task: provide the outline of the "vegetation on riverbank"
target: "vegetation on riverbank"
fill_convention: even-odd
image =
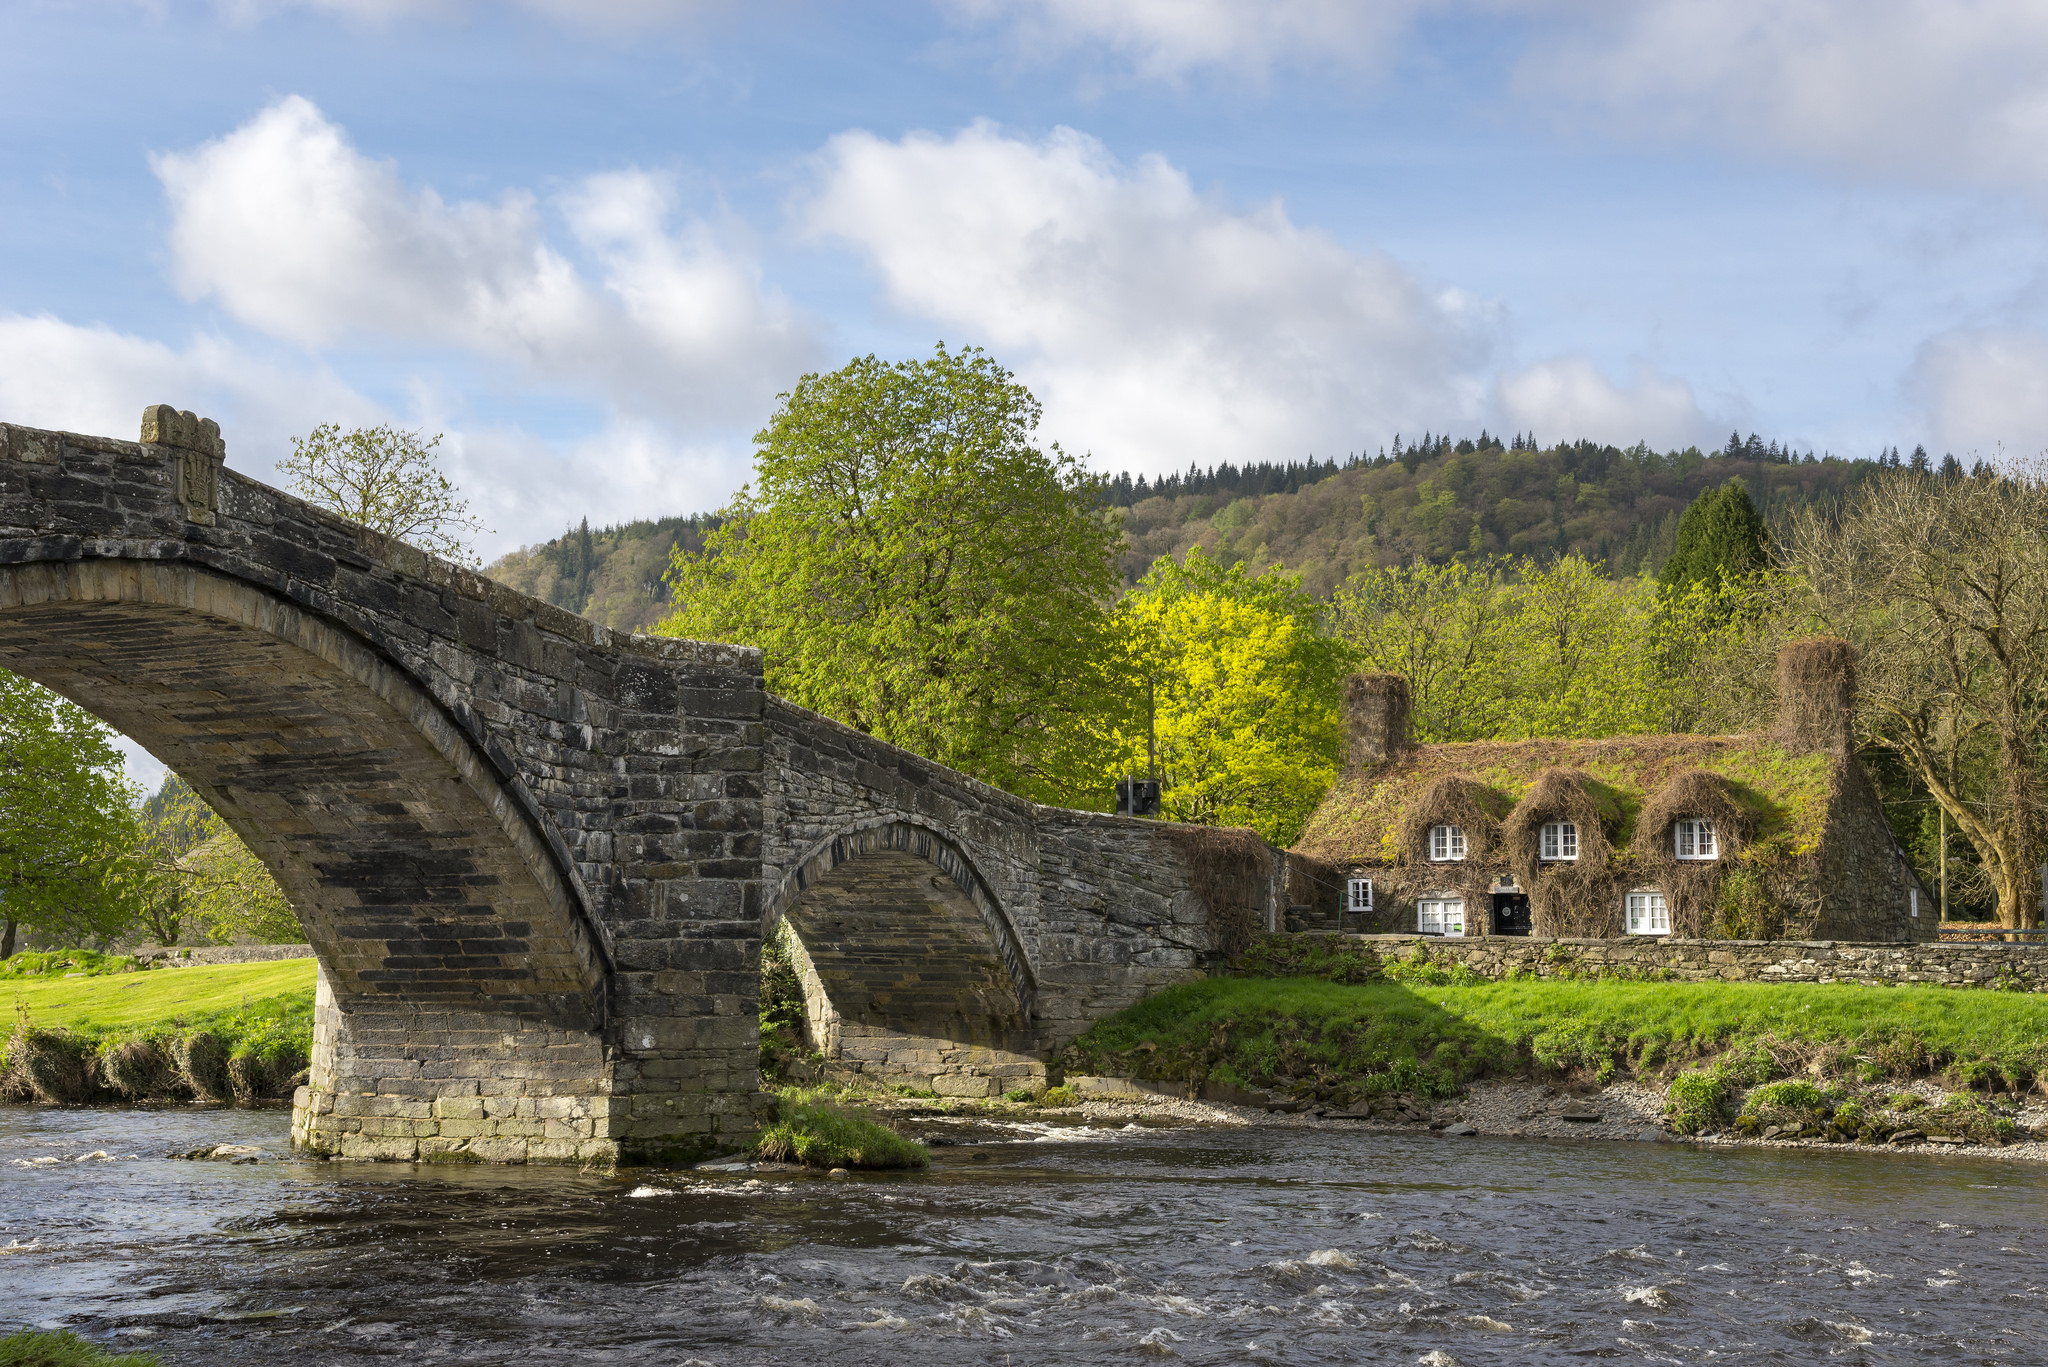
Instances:
[[[23,1330],[0,1338],[0,1367],[159,1367],[160,1359],[149,1353],[110,1353],[68,1331]]]
[[[0,1055],[0,1099],[58,1104],[194,1099],[250,1105],[288,1092],[310,1057],[314,982],[313,960],[132,971],[133,961],[73,951],[61,954],[15,956],[0,984],[0,1002],[12,1008],[16,1024]]]
[[[1339,1107],[1393,1092],[1445,1098],[1484,1078],[1604,1083],[1625,1077],[1669,1081],[1685,1069],[1711,1072],[1730,1093],[1788,1076],[1869,1085],[1932,1076],[1957,1087],[1989,1092],[2041,1087],[2048,1076],[2048,999],[2030,995],[1908,987],[1621,981],[1478,981],[1429,965],[1443,982],[1417,972],[1407,980],[1343,982],[1324,978],[1215,978],[1166,989],[1097,1024],[1067,1049],[1063,1062],[1069,1072],[1251,1087]],[[1693,1109],[1718,1117],[1725,1100],[1696,1100]],[[1416,965],[1389,965],[1391,978]]]
[[[906,1139],[880,1123],[817,1099],[817,1092],[792,1091],[779,1097],[777,1119],[756,1138],[753,1154],[757,1159],[796,1163],[819,1168],[911,1169],[927,1167],[930,1156],[923,1145]]]

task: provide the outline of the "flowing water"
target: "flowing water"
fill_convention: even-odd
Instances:
[[[1123,1363],[1150,1357],[1198,1363],[1584,1363],[2048,1363],[2048,1170],[1979,1158],[1929,1162],[1879,1154],[1703,1151],[1673,1144],[1599,1144],[1367,1135],[1342,1130],[957,1128],[927,1174],[824,1176],[640,1171],[609,1178],[551,1169],[427,1169],[273,1159],[240,1165],[169,1160],[167,1152],[227,1141],[284,1148],[288,1118],[279,1113],[0,1109],[0,1322],[61,1326],[183,1363],[979,1364]]]

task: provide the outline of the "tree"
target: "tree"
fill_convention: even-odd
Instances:
[[[439,467],[435,450],[442,438],[423,439],[421,432],[382,426],[342,431],[336,423],[318,425],[307,438],[292,437],[293,451],[278,467],[288,478],[291,491],[314,504],[386,535],[460,564],[480,566],[465,537],[485,530]]]
[[[1741,478],[1732,476],[1721,488],[1704,491],[1688,505],[1679,522],[1675,549],[1660,571],[1659,582],[1668,591],[1681,592],[1698,582],[1711,582],[1721,577],[1737,578],[1764,570],[1769,562],[1770,535]]]
[[[19,926],[27,925],[55,938],[110,938],[124,930],[130,919],[126,901],[111,893],[107,875],[134,835],[133,798],[111,730],[82,709],[12,672],[0,671],[0,922],[0,958],[12,956]]]
[[[1098,483],[1056,445],[1043,452],[1032,442],[1040,406],[1007,371],[976,348],[951,353],[941,344],[931,358],[888,364],[869,355],[833,373],[804,375],[757,436],[755,480],[737,495],[699,554],[678,547],[669,572],[674,610],[658,629],[667,634],[760,646],[770,690],[871,734],[1037,799],[1081,801],[1098,765],[1091,749],[1104,694],[1108,620],[1120,534],[1113,516],[1095,509]]]
[[[1495,559],[1476,563],[1429,564],[1371,569],[1356,574],[1334,594],[1331,611],[1337,633],[1356,651],[1362,668],[1401,674],[1410,682],[1412,732],[1419,741],[1464,741],[1498,736],[1506,704],[1499,671],[1512,643],[1504,600],[1509,562]]]
[[[1592,737],[1688,727],[1727,715],[1713,700],[1729,669],[1747,663],[1738,615],[1756,595],[1749,579],[1698,584],[1678,594],[1660,594],[1641,581],[1607,579],[1596,562],[1570,554],[1547,563],[1500,558],[1472,564],[1371,569],[1352,576],[1332,599],[1335,628],[1365,668],[1403,674],[1411,683],[1413,737],[1429,742],[1546,737]]]
[[[2048,472],[2036,464],[2002,474],[1936,481],[1891,466],[1853,494],[1838,519],[1808,512],[1795,522],[1784,553],[1795,577],[1787,583],[1796,623],[1847,637],[1860,651],[1859,740],[1889,752],[1932,796],[1970,845],[1996,892],[1999,920],[2009,927],[2035,924],[2044,827],[2042,767],[2048,738]]]
[[[1123,668],[1131,678],[1118,695],[1133,702],[1113,728],[1114,754],[1100,784],[1105,793],[1114,777],[1145,772],[1148,743],[1144,680],[1153,681],[1163,814],[1170,819],[1204,824],[1249,826],[1276,845],[1292,844],[1335,778],[1340,740],[1338,692],[1351,656],[1342,643],[1322,632],[1319,607],[1294,576],[1274,568],[1254,578],[1241,563],[1225,569],[1196,546],[1180,563],[1162,557],[1115,613]]]
[[[266,868],[219,815],[174,772],[139,811],[137,837],[122,862],[119,877],[136,916],[158,943],[171,944],[195,926],[206,939],[216,942],[251,940],[260,943],[298,942],[304,933],[288,901]]]

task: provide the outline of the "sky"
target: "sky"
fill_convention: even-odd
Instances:
[[[1735,428],[1820,452],[1867,456],[1891,444],[1994,458],[2048,447],[2048,7],[2037,0],[1377,0],[902,0],[887,4],[698,0],[16,0],[0,9],[0,196],[0,421],[131,436],[145,404],[170,402],[221,422],[231,466],[260,479],[318,422],[424,428],[486,524],[486,560],[574,525],[716,509],[748,478],[751,439],[798,376],[871,353],[893,360],[978,345],[1016,372],[1044,405],[1041,436],[1111,472],[1346,455],[1431,431],[1714,448]]]

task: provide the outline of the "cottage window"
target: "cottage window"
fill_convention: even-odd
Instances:
[[[1370,913],[1374,908],[1374,889],[1372,880],[1364,878],[1352,878],[1348,881],[1347,908],[1352,913]]]
[[[1464,903],[1461,897],[1439,894],[1425,897],[1419,902],[1418,929],[1422,934],[1455,937],[1464,937]]]
[[[1671,929],[1667,902],[1664,894],[1656,890],[1637,890],[1626,895],[1626,933],[1633,935],[1669,935]]]
[[[1429,832],[1430,858],[1432,862],[1450,862],[1461,861],[1466,858],[1466,837],[1461,827],[1453,824],[1439,824],[1431,827]]]
[[[1676,859],[1710,861],[1718,857],[1716,832],[1712,821],[1704,818],[1683,818],[1674,823],[1674,849]]]
[[[1578,858],[1578,835],[1575,822],[1552,822],[1542,825],[1540,833],[1540,858],[1547,861],[1572,861]]]

